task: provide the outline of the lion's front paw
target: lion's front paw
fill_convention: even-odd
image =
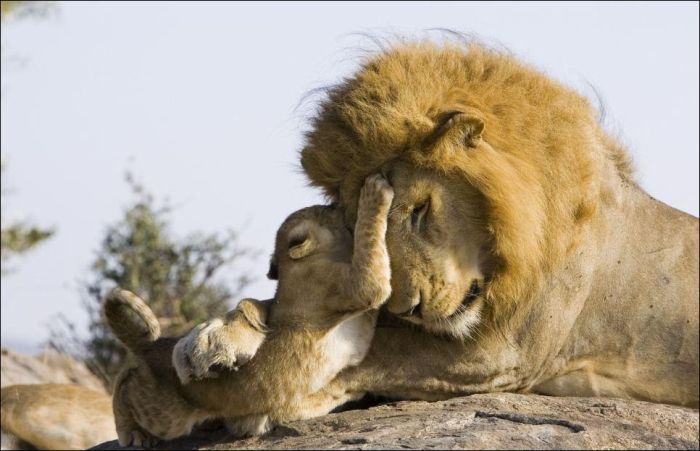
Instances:
[[[368,176],[360,194],[360,204],[361,208],[388,208],[392,203],[394,195],[394,190],[384,176],[378,173]]]
[[[237,370],[242,365],[250,359],[249,355],[239,354],[236,344],[231,342],[224,329],[225,325],[221,319],[214,319],[197,326],[184,337],[179,340],[174,348],[172,358],[175,369],[182,384],[186,384],[194,379],[210,378],[217,377],[218,373],[211,369],[215,364],[224,368]]]
[[[228,431],[236,437],[251,437],[264,434],[270,431],[273,425],[268,415],[263,414],[241,417],[229,418],[225,419],[225,424]]]

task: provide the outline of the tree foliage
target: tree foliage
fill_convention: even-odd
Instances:
[[[0,19],[4,22],[13,19],[17,19],[29,16],[46,16],[56,4],[52,1],[21,1],[9,0],[0,2]]]
[[[9,260],[18,255],[26,252],[53,235],[54,230],[42,228],[19,221],[7,221],[6,211],[1,211],[0,216],[0,261],[2,265],[2,274],[6,273],[10,270],[7,265]],[[0,195],[3,199],[2,205],[5,206],[6,194],[6,190],[4,184],[0,189]],[[0,172],[4,172],[5,168],[4,163],[0,163]],[[2,176],[3,184],[5,179]]]
[[[123,363],[125,352],[103,323],[101,316],[101,302],[108,291],[116,286],[135,292],[147,302],[158,318],[164,335],[179,335],[205,319],[225,313],[231,306],[231,302],[249,282],[248,276],[240,270],[238,276],[224,280],[220,276],[225,268],[230,268],[241,260],[254,256],[250,249],[239,246],[236,233],[232,231],[222,234],[194,234],[182,240],[174,239],[169,230],[169,207],[156,205],[151,196],[127,174],[127,179],[136,198],[118,222],[108,227],[91,268],[91,276],[83,285],[85,296],[84,305],[89,316],[89,329],[87,339],[79,338],[73,325],[64,318],[64,330],[53,328],[49,344],[60,351],[68,352],[83,358],[93,371],[109,382]]]
[[[8,260],[33,248],[54,234],[53,229],[46,229],[17,221],[7,221],[6,210],[0,213],[0,261],[2,265],[1,274],[9,273]],[[5,22],[11,19],[32,16],[44,16],[52,7],[53,2],[24,1],[1,1],[0,6],[0,21]],[[6,197],[6,190],[3,183],[0,193],[3,199],[2,205],[5,205]],[[4,162],[0,162],[0,172],[4,173],[5,167]],[[4,54],[1,59],[4,65]]]

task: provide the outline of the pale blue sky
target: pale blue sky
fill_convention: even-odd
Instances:
[[[590,96],[592,83],[606,100],[609,124],[627,144],[636,162],[638,180],[652,195],[684,211],[698,215],[698,3],[533,3],[374,3],[350,4],[98,3],[61,3],[55,18],[10,23],[1,27],[4,56],[22,58],[24,64],[4,64],[2,75],[2,153],[8,164],[5,182],[15,190],[3,206],[7,214],[58,228],[55,238],[15,262],[20,270],[2,279],[2,344],[33,349],[45,338],[51,317],[59,311],[83,325],[85,321],[77,286],[84,277],[107,224],[114,222],[131,199],[122,174],[129,167],[158,198],[169,197],[177,207],[172,217],[174,231],[181,236],[194,230],[217,231],[245,226],[241,236],[247,244],[261,250],[263,256],[245,265],[259,278],[243,294],[264,299],[273,293],[274,285],[264,278],[276,228],[291,210],[323,201],[317,191],[305,187],[305,178],[294,168],[305,124],[303,111],[293,110],[307,90],[337,81],[356,67],[355,32],[396,33],[419,37],[425,29],[443,27],[473,33],[502,43],[525,60]]]

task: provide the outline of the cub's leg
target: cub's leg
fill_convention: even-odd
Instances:
[[[128,385],[128,379],[131,375],[132,369],[124,369],[115,382],[113,398],[113,410],[115,421],[115,425],[118,437],[119,444],[124,447],[131,446],[147,448],[152,448],[158,443],[158,439],[153,435],[146,431],[139,425],[134,417],[130,401],[130,395]]]
[[[225,368],[236,370],[249,361],[253,357],[264,340],[267,332],[265,325],[267,314],[268,303],[250,299],[244,299],[230,312],[222,319],[218,318],[198,325],[184,337],[178,341],[173,351],[172,361],[181,383],[186,384],[193,379],[199,379],[207,377],[217,377],[217,373],[210,368],[215,365],[219,365]]]
[[[359,392],[354,393],[340,392],[332,393],[328,390],[323,389],[315,393],[307,396],[298,402],[294,408],[283,409],[281,414],[277,413],[268,415],[264,414],[226,418],[224,423],[231,434],[237,437],[248,437],[261,435],[270,431],[275,425],[286,422],[313,418],[327,414],[336,407],[349,401],[356,400],[362,397],[365,393]]]
[[[390,208],[394,195],[393,189],[381,174],[375,174],[367,178],[360,194],[357,219],[354,234],[354,245],[352,261],[349,270],[341,282],[347,297],[341,300],[342,304],[337,307],[342,310],[355,309],[374,309],[379,307],[387,300],[391,293],[390,279],[391,275],[389,256],[386,247],[386,241],[387,221]]]
[[[209,412],[190,405],[188,401],[181,396],[178,390],[179,384],[176,378],[166,376],[161,372],[153,372],[145,361],[141,361],[134,367],[124,369],[116,382],[113,397],[113,407],[118,436],[121,443],[134,444],[147,447],[154,445],[158,438],[168,440],[190,434],[195,425],[216,416]]]

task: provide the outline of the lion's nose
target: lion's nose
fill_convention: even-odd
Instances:
[[[394,312],[397,316],[404,317],[413,317],[422,318],[422,303],[423,299],[422,292],[419,292],[414,298],[411,303],[411,305],[408,309],[401,312]]]
[[[398,315],[400,316],[404,316],[408,317],[413,316],[420,318],[422,317],[422,303],[418,303],[418,304],[413,306],[408,310]]]

